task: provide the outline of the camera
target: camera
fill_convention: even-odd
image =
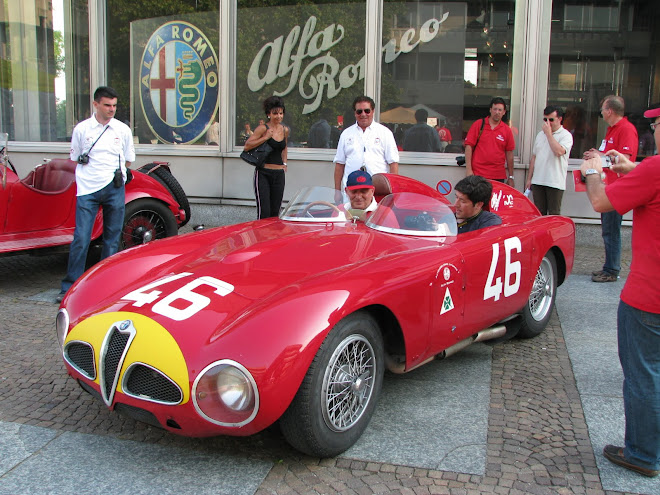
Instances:
[[[77,162],[80,164],[84,164],[82,165],[88,164],[89,160],[89,156],[88,153],[81,153],[83,154],[79,155]]]
[[[601,164],[602,168],[608,168],[612,166],[615,162],[613,158],[613,157],[606,155],[601,157]]]
[[[415,216],[410,216],[406,217],[404,221],[404,225],[412,230],[425,231],[433,231],[437,230],[437,225],[433,217],[426,212],[423,212]]]
[[[465,164],[466,160],[464,155],[460,155],[462,156],[457,156],[456,159],[457,165],[462,166]]]

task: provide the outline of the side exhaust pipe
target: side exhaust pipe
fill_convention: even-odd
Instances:
[[[475,342],[482,342],[504,336],[506,333],[506,325],[498,325],[480,331],[476,334],[455,344],[444,350],[436,356],[433,356],[411,368],[405,369],[405,363],[396,360],[389,355],[386,355],[386,365],[389,371],[393,373],[400,374],[413,370],[436,359],[444,359],[464,349]]]

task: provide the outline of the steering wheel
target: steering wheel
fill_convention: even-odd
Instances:
[[[317,201],[314,201],[310,203],[303,209],[302,213],[311,217],[314,218],[309,211],[310,208],[314,206],[321,205],[330,207],[338,213],[341,214],[341,212],[337,206],[329,202],[325,201],[319,201],[321,200]]]

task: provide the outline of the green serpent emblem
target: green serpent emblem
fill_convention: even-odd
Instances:
[[[198,88],[199,82],[204,78],[204,73],[201,64],[197,59],[184,64],[182,60],[179,60],[179,67],[177,70],[180,75],[178,82],[178,90],[181,96],[179,101],[179,105],[183,112],[184,118],[191,122],[195,115],[195,105],[199,102],[201,94]]]

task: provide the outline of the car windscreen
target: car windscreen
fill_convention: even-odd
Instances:
[[[382,199],[374,213],[366,221],[367,226],[376,230],[398,234],[419,236],[444,237],[457,235],[457,223],[453,212],[448,205],[435,198],[415,193],[408,193],[402,192],[389,195]]]
[[[297,192],[280,215],[281,219],[290,221],[307,222],[345,222],[349,219],[345,208],[343,195],[338,191],[334,189],[326,187],[315,186],[303,188]]]

